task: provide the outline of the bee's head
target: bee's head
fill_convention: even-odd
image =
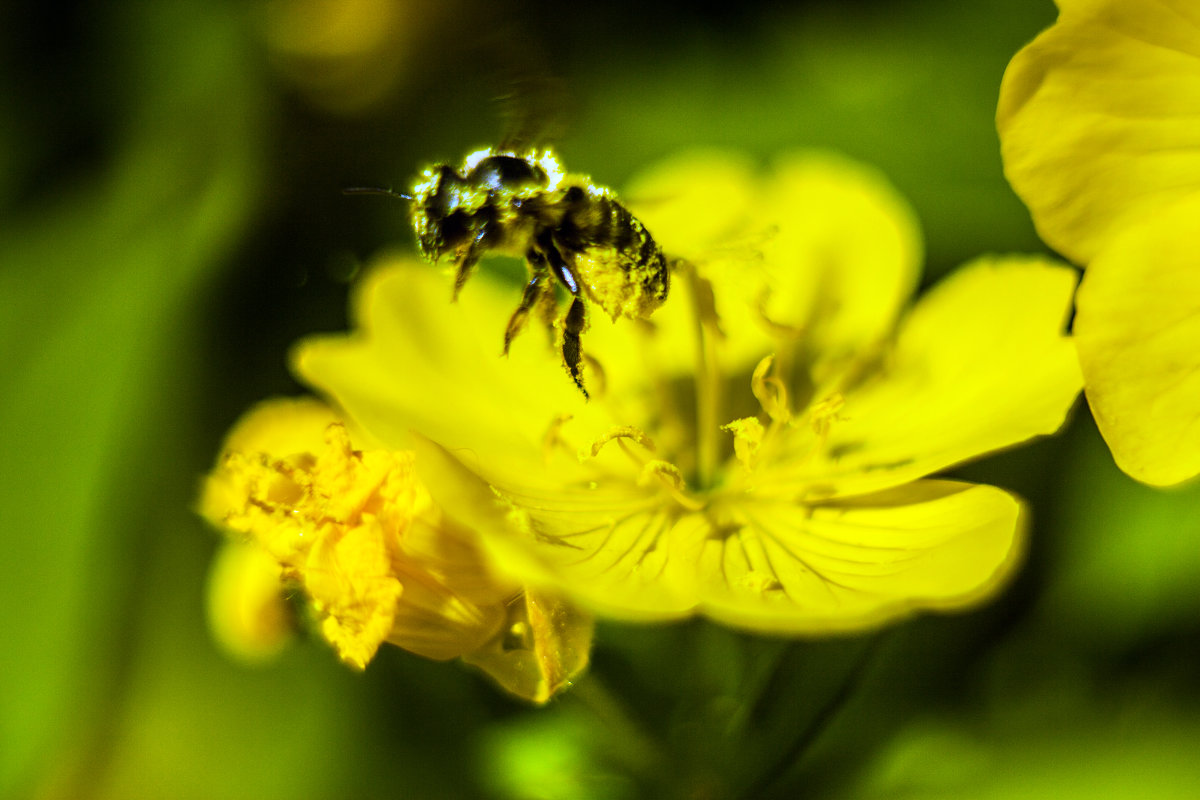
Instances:
[[[436,261],[443,255],[466,245],[474,236],[478,213],[486,198],[486,191],[482,194],[450,166],[438,165],[426,169],[412,192],[411,216],[419,248],[426,259]]]

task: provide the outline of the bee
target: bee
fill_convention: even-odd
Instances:
[[[524,257],[530,275],[518,305],[505,326],[503,348],[505,355],[534,307],[556,305],[558,284],[570,297],[568,309],[555,324],[560,332],[562,358],[566,371],[585,397],[581,335],[587,327],[587,304],[595,303],[615,321],[619,318],[646,319],[667,299],[670,280],[667,259],[649,231],[611,192],[583,176],[566,174],[556,155],[548,149],[500,148],[485,148],[467,156],[460,168],[438,163],[425,169],[410,194],[410,216],[421,254],[432,263],[451,256],[455,266],[453,295],[455,299],[483,254],[494,253]]]

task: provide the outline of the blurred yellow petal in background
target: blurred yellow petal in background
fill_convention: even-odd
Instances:
[[[1088,269],[1077,299],[1078,313],[1074,323],[1089,404],[1117,463],[1132,477],[1154,485],[1173,485],[1200,473],[1200,392],[1194,376],[1200,368],[1200,330],[1189,320],[1200,313],[1199,261],[1193,249],[1200,193],[1200,9],[1185,0],[1063,0],[1058,21],[1012,59],[1002,84],[997,115],[1006,175],[1031,212],[1038,230],[1047,243]]]
[[[1200,131],[1194,121],[1200,107],[1200,11],[1189,0],[1088,0],[1084,2],[1060,2],[1060,19],[1012,59],[1001,86],[997,116],[1006,176],[1032,213],[1039,232],[1047,243],[1077,263],[1086,264],[1123,228],[1148,217],[1178,198],[1200,190]]]
[[[1075,330],[1080,359],[1088,382],[1089,398],[1096,422],[1109,444],[1119,466],[1131,476],[1152,485],[1174,485],[1200,472],[1200,262],[1195,245],[1200,235],[1200,197],[1200,192],[1123,231],[1089,266],[1079,292]]]
[[[339,115],[364,115],[389,100],[390,96],[413,82],[427,42],[442,22],[461,10],[458,3],[423,0],[269,0],[257,7],[263,38],[274,67],[316,108]]]

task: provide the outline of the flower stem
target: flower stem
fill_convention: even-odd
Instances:
[[[762,797],[792,771],[845,706],[861,683],[863,677],[879,649],[886,632],[881,632],[868,639],[839,685],[811,720],[774,763],[758,779],[744,797]]]
[[[583,677],[565,696],[582,704],[605,729],[614,748],[613,756],[634,774],[646,775],[653,774],[656,769],[662,769],[668,762],[657,741],[650,737],[632,717],[618,698],[608,690],[595,674],[591,673]]]

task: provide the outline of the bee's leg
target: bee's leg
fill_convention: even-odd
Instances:
[[[476,236],[468,247],[467,251],[456,265],[452,301],[456,301],[461,290],[470,276],[474,268],[489,246],[488,240],[491,229],[486,219],[479,226]]]
[[[578,279],[573,270],[563,257],[559,249],[554,243],[552,232],[548,229],[538,235],[536,241],[537,249],[544,257],[554,275],[568,290],[574,297],[578,298],[580,291]]]
[[[508,354],[511,342],[524,326],[531,308],[542,299],[550,288],[546,280],[550,275],[544,255],[531,248],[526,256],[532,271],[532,277],[525,288],[519,305],[510,318],[507,324],[504,337],[504,355]]]
[[[578,278],[554,243],[552,233],[548,228],[537,236],[536,245],[550,267],[553,275],[569,290],[573,297],[571,304],[561,323],[563,336],[562,349],[564,364],[574,382],[583,393],[585,398],[589,397],[582,380],[582,363],[583,357],[580,336],[586,327],[586,310],[580,294],[580,286]]]
[[[582,352],[580,336],[586,326],[586,314],[585,307],[581,299],[576,295],[563,319],[562,328],[563,335],[562,352],[564,363],[571,377],[586,399],[590,396],[584,386],[582,376]]]
[[[476,262],[465,256],[463,259],[459,261],[456,267],[452,297],[452,302],[456,302],[461,289],[466,282]]]

